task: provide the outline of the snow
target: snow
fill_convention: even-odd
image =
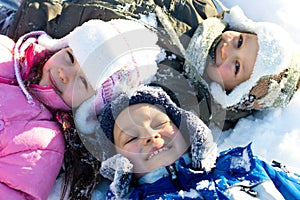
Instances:
[[[273,160],[279,161],[283,164],[293,167],[300,167],[300,162],[298,154],[300,151],[300,125],[299,121],[300,101],[300,92],[297,92],[288,106],[284,108],[280,108],[272,110],[260,112],[246,118],[240,120],[233,130],[232,129],[223,133],[229,135],[229,136],[225,138],[223,143],[219,146],[220,150],[228,149],[228,148],[236,146],[244,146],[250,142],[252,142],[252,148],[255,155],[261,156],[270,162]]]
[[[242,159],[239,157],[232,157],[231,163],[230,165],[230,169],[243,168],[244,168],[245,171],[250,171],[251,164],[250,161],[247,150],[248,149],[244,149],[243,154],[243,159]]]
[[[299,19],[300,15],[299,11],[300,1],[296,0],[262,0],[258,1],[242,0],[220,0],[227,8],[231,8],[235,5],[239,5],[242,9],[247,17],[251,18],[255,21],[267,21],[271,22],[276,23],[284,27],[292,36],[295,41],[300,45],[300,37],[299,32],[300,28],[299,23]]]
[[[300,168],[300,160],[297,154],[300,150],[300,124],[299,120],[300,102],[300,92],[298,91],[288,106],[284,108],[279,108],[274,110],[264,111],[240,120],[234,129],[227,131],[225,134],[229,135],[219,147],[222,150],[237,146],[244,146],[250,142],[252,142],[252,148],[255,155],[258,155],[270,162],[274,160],[278,161],[285,165],[295,168]],[[256,3],[250,1],[240,0],[222,0],[223,3],[228,9],[235,5],[240,5],[246,16],[256,21],[269,21],[283,26],[291,35],[296,43],[300,46],[300,27],[297,21],[300,16],[298,9],[300,5],[300,2],[296,0],[261,0]]]
[[[182,190],[178,192],[178,195],[184,199],[186,197],[193,198],[195,199],[200,197],[199,193],[195,190],[191,189],[189,192],[185,191],[182,191]]]
[[[260,112],[246,118],[240,120],[234,129],[229,130],[223,133],[223,135],[228,135],[219,146],[219,150],[224,150],[233,147],[240,146],[244,146],[252,142],[253,153],[270,162],[274,160],[278,161],[285,165],[289,168],[298,171],[300,167],[300,161],[298,153],[300,152],[300,99],[300,92],[297,92],[295,96],[287,107],[278,109]],[[270,21],[283,26],[292,36],[296,43],[300,45],[300,27],[298,21],[300,18],[300,12],[298,12],[300,4],[300,1],[296,0],[261,0],[256,2],[241,0],[221,0],[225,6],[229,8],[235,5],[239,5],[248,17],[256,21]],[[48,200],[59,198],[59,190],[56,186]],[[102,198],[101,192],[97,191],[96,192],[93,199]],[[192,191],[188,192],[181,192],[182,195],[193,195]]]

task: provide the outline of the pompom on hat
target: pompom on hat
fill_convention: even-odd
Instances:
[[[214,43],[216,38],[226,29],[242,32],[249,32],[257,35],[259,48],[252,74],[248,80],[238,85],[229,94],[218,84],[212,81],[209,85],[210,92],[214,98],[223,108],[238,107],[244,109],[253,108],[255,100],[261,97],[249,94],[252,88],[258,84],[261,79],[279,74],[291,65],[291,62],[295,46],[292,41],[290,35],[282,28],[275,24],[267,22],[255,22],[245,16],[242,10],[237,5],[229,10],[229,12],[224,14],[224,19],[210,18],[204,21],[198,28],[192,38],[186,52],[186,60],[185,69],[189,77],[192,82],[203,81],[202,77],[209,60],[209,52]],[[261,106],[261,108],[272,107],[274,102],[267,102],[271,99],[282,98],[282,95],[278,93],[275,95],[268,92],[264,96],[272,95],[272,97],[264,98],[257,107]],[[246,101],[248,105],[245,104]]]

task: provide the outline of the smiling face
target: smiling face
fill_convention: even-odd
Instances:
[[[130,106],[124,109],[118,116],[115,121],[114,130],[114,139],[117,151],[119,153],[123,155],[131,161],[134,167],[133,171],[134,171],[136,177],[139,177],[162,166],[166,166],[171,164],[187,151],[188,146],[178,128],[174,125],[166,114],[153,105],[141,103]]]
[[[222,33],[221,40],[217,46],[215,50],[215,60],[209,64],[205,71],[208,76],[212,81],[216,82],[222,86],[228,92],[241,83],[249,79],[253,71],[254,66],[259,47],[258,46],[258,40],[255,34],[244,33],[233,31],[227,31]]]
[[[64,48],[53,55],[44,65],[43,70],[41,81],[40,80],[39,85],[44,86],[51,86],[55,91],[64,100],[66,104],[72,107],[76,107],[80,105],[84,101],[94,94],[95,92],[85,76],[71,49],[69,48]]]

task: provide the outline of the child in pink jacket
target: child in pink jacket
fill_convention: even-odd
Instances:
[[[114,67],[109,67],[110,60],[131,49],[125,36],[119,37],[118,48],[109,48],[115,43],[109,43],[110,39],[118,39],[118,35],[133,29],[138,30],[142,28],[141,24],[128,21],[117,20],[106,22],[99,20],[92,20],[79,27],[63,38],[57,40],[53,39],[43,32],[32,32],[25,35],[16,42],[0,34],[0,158],[0,199],[47,199],[52,189],[63,162],[65,147],[64,139],[61,128],[54,113],[59,110],[68,111],[79,106],[84,101],[92,96],[98,84],[102,84],[101,79],[108,70],[110,74],[114,71]],[[159,48],[148,50],[143,52],[149,60],[143,60],[143,65],[147,66],[146,76],[139,72],[142,81],[156,72],[156,65],[154,57],[158,52]],[[133,52],[129,52],[130,57],[133,58]],[[152,63],[153,69],[149,68]]]

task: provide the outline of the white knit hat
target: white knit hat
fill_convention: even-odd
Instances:
[[[275,24],[267,22],[255,22],[245,16],[240,7],[236,6],[230,9],[229,13],[225,13],[224,20],[219,22],[228,24],[230,30],[234,30],[242,32],[251,32],[257,34],[259,48],[252,74],[248,80],[238,85],[228,94],[226,92],[219,84],[212,82],[209,87],[212,95],[217,102],[221,104],[224,109],[235,105],[241,102],[245,98],[247,98],[250,91],[258,82],[263,77],[280,73],[281,72],[290,65],[292,57],[293,45],[290,35],[281,27]],[[194,65],[194,73],[197,70],[198,76],[202,76],[206,66],[207,56],[204,61],[200,58],[194,61],[191,57],[192,63],[188,66]],[[191,52],[195,51],[199,42],[196,39],[200,37],[205,40],[204,36],[194,35],[186,52]],[[205,28],[201,28],[205,30],[209,30],[209,27]],[[211,19],[206,19],[210,21]]]
[[[156,33],[151,31],[142,24],[137,21],[118,19],[106,22],[99,20],[91,20],[76,28],[68,35],[60,39],[54,39],[44,34],[38,38],[40,44],[44,46],[51,51],[57,51],[66,47],[70,47],[89,81],[94,89],[96,90],[96,94],[81,104],[75,112],[75,122],[79,131],[83,133],[92,133],[95,127],[98,123],[95,118],[97,112],[106,105],[107,102],[122,91],[129,90],[141,84],[150,82],[154,76],[157,70],[157,58],[158,60],[162,49],[156,44],[158,40]]]
[[[42,35],[39,39],[39,43],[51,51],[55,51],[69,46],[73,51],[75,56],[89,81],[95,90],[113,73],[128,65],[145,66],[146,64],[150,76],[157,69],[155,61],[157,55],[160,49],[156,44],[157,40],[157,35],[153,32],[149,31],[144,25],[136,21],[120,19],[112,20],[107,22],[97,19],[91,20],[74,29],[70,34],[60,39],[53,39],[46,35]]]

